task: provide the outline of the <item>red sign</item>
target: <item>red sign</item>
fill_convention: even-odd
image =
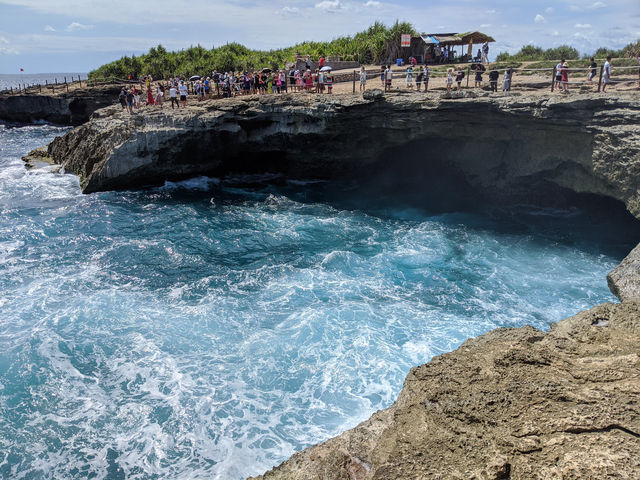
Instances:
[[[401,37],[401,47],[410,47],[411,43],[411,35],[409,34],[402,34]]]

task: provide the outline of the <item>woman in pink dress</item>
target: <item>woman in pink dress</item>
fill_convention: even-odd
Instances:
[[[147,88],[147,105],[154,105],[154,98],[152,92],[152,91],[150,84]]]

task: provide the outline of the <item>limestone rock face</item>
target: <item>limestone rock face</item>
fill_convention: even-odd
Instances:
[[[308,480],[343,479],[347,480],[436,479],[638,479],[640,470],[640,405],[638,401],[640,378],[640,303],[629,302],[621,304],[604,304],[560,322],[545,334],[530,327],[497,330],[466,342],[456,351],[436,357],[430,363],[411,369],[395,404],[354,428],[324,443],[295,454],[287,461],[258,478],[264,480]]]
[[[640,245],[638,245],[617,267],[608,274],[607,279],[609,287],[613,294],[623,301],[640,301]]]
[[[622,201],[633,214],[640,217],[640,101],[636,96],[522,97],[485,96],[476,98],[449,98],[436,94],[381,94],[372,90],[363,97],[351,95],[318,96],[303,94],[246,97],[205,102],[179,110],[147,108],[131,116],[117,107],[97,111],[91,120],[53,142],[48,149],[51,156],[67,170],[79,174],[84,192],[139,187],[199,175],[218,175],[234,171],[277,172],[300,178],[331,178],[358,175],[364,172],[393,170],[401,158],[408,158],[428,176],[430,169],[443,166],[460,174],[479,193],[494,196],[518,196],[533,201],[550,197],[550,188],[608,196]]]
[[[42,120],[53,123],[65,125],[79,125],[89,120],[92,113],[97,110],[118,102],[119,86],[106,86],[101,88],[95,87],[75,90],[68,92],[61,92],[54,95],[48,94],[28,94],[0,95],[0,120],[11,122],[28,123]],[[58,85],[58,89],[62,91],[63,87]]]

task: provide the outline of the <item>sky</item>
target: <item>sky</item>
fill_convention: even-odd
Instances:
[[[497,42],[491,45],[490,58],[503,51],[514,53],[524,45],[531,44],[546,48],[567,43],[587,55],[601,46],[617,49],[640,38],[640,0],[483,0],[389,0],[199,0],[152,0],[148,2],[124,0],[0,0],[0,74],[19,73],[21,67],[28,73],[57,72],[87,72],[124,55],[140,54],[159,44],[170,50],[178,50],[199,44],[207,48],[234,41],[256,49],[278,48],[306,40],[324,41],[363,30],[377,20],[391,25],[396,19],[411,22],[418,31],[429,33],[460,32],[478,30],[493,36]]]

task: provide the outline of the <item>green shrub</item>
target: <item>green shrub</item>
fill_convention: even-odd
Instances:
[[[208,50],[199,45],[175,52],[169,52],[161,45],[151,48],[148,53],[137,57],[123,57],[100,67],[89,73],[89,78],[93,80],[105,78],[126,78],[131,74],[135,79],[146,74],[158,79],[175,75],[184,76],[209,74],[212,70],[229,71],[257,70],[267,66],[273,69],[283,68],[285,64],[293,61],[297,55],[305,56],[309,55],[315,60],[322,55],[356,60],[362,63],[382,63],[401,56],[400,37],[402,33],[417,34],[411,23],[397,21],[389,28],[380,22],[376,22],[366,30],[353,36],[339,37],[329,42],[319,42],[307,41],[291,47],[267,51],[252,50],[238,43],[232,43]]]

